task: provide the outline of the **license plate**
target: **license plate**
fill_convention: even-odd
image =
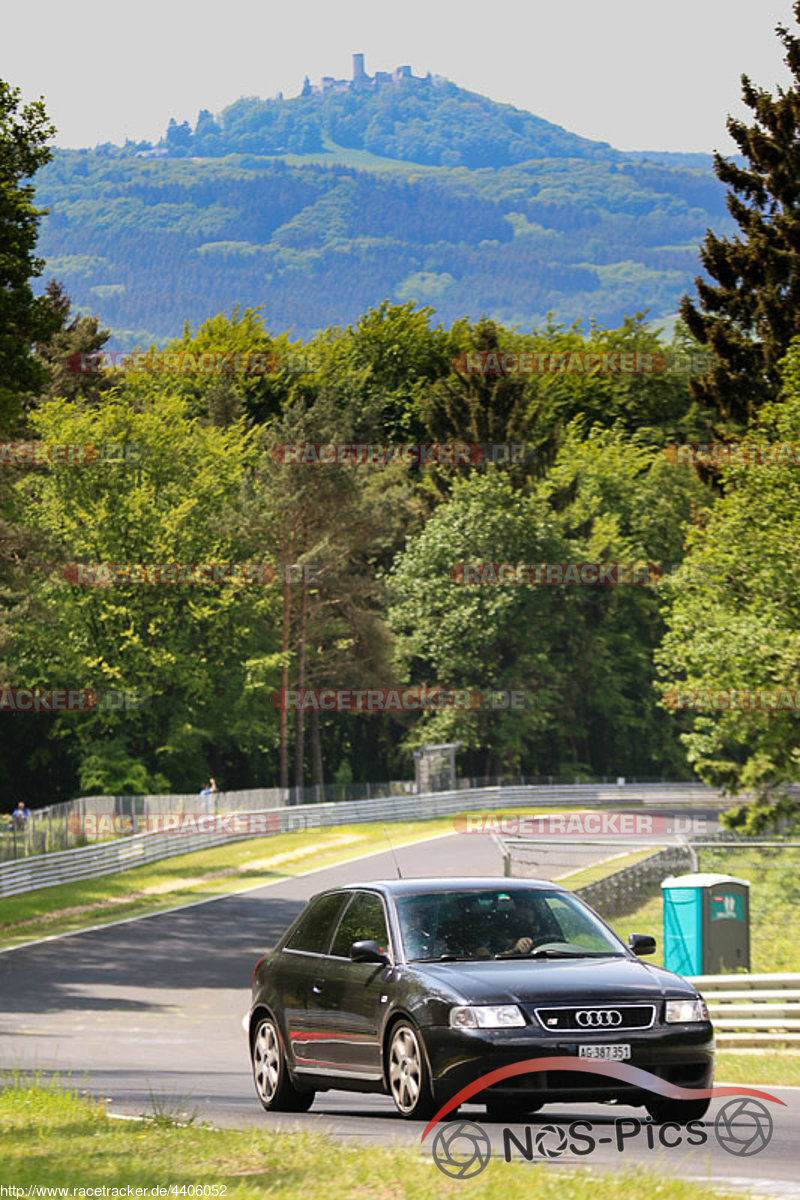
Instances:
[[[630,1044],[605,1044],[601,1045],[581,1045],[578,1049],[578,1056],[586,1058],[619,1061],[631,1058],[631,1049]]]

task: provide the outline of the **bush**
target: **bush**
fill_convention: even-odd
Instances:
[[[783,795],[774,803],[762,798],[752,802],[739,805],[724,812],[719,820],[724,828],[745,836],[783,835],[800,832],[800,804],[790,796]]]

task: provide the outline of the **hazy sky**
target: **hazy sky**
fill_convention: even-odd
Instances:
[[[160,137],[170,117],[194,122],[200,107],[216,112],[243,95],[297,95],[306,72],[316,82],[323,74],[350,77],[352,52],[364,52],[368,73],[410,63],[415,74],[438,73],[466,88],[531,111],[578,134],[613,143],[619,149],[732,151],[725,116],[747,114],[739,99],[741,72],[770,90],[789,79],[774,28],[780,22],[797,32],[790,0],[474,0],[329,0],[224,0],[144,0],[124,5],[103,0],[41,0],[28,5],[5,2],[0,29],[0,76],[21,89],[26,100],[44,95],[62,146],[92,146],[99,142]]]

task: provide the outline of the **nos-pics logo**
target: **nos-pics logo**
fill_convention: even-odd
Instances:
[[[575,1156],[588,1156],[600,1145],[611,1144],[619,1152],[637,1144],[652,1151],[661,1147],[673,1149],[683,1144],[696,1147],[707,1143],[709,1137],[706,1124],[698,1119],[682,1124],[676,1121],[653,1122],[631,1117],[614,1119],[613,1126],[604,1123],[597,1134],[591,1122],[579,1119],[566,1125],[547,1124],[534,1128],[527,1125],[517,1130],[503,1129],[503,1157],[510,1162],[517,1154],[529,1161],[536,1159],[556,1159],[568,1153]],[[674,1101],[735,1097],[724,1103],[717,1114],[712,1128],[717,1142],[724,1151],[738,1157],[750,1157],[763,1151],[771,1141],[774,1126],[770,1110],[761,1101],[783,1104],[776,1096],[749,1087],[680,1088],[652,1074],[624,1063],[604,1063],[604,1073]],[[488,1087],[516,1074],[555,1069],[563,1065],[563,1057],[570,1057],[570,1070],[589,1070],[597,1074],[597,1063],[584,1064],[570,1056],[531,1059],[490,1072],[463,1089],[439,1110],[423,1132],[422,1141],[438,1125],[432,1144],[432,1158],[441,1172],[452,1178],[471,1179],[486,1168],[492,1156],[492,1145],[485,1128],[469,1119],[439,1125],[443,1117]],[[521,1096],[520,1109],[524,1115],[524,1099]]]

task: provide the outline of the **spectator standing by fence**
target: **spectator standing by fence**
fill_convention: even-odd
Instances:
[[[26,830],[30,816],[30,812],[25,802],[20,800],[12,814],[12,824],[15,831],[19,832]]]
[[[212,776],[208,783],[204,785],[200,792],[202,813],[208,813],[214,810],[216,801],[211,799],[212,795],[214,798],[218,792],[218,788],[215,780]]]

